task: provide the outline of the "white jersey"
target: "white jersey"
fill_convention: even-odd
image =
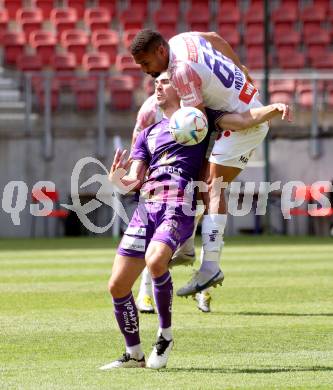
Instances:
[[[198,106],[200,103],[209,108],[225,112],[235,112],[242,113],[254,107],[258,107],[262,106],[258,99],[258,91],[253,85],[246,81],[244,73],[228,58],[224,56],[213,48],[211,44],[194,31],[177,35],[169,40],[170,50],[170,57],[167,71],[172,85],[177,91],[182,100],[183,106]]]
[[[139,132],[151,125],[161,121],[163,117],[163,113],[160,107],[158,106],[155,94],[153,94],[145,100],[138,112],[135,127],[133,132]]]

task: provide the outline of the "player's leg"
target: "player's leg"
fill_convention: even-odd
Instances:
[[[102,370],[107,370],[117,368],[144,367],[145,363],[144,355],[141,347],[139,331],[139,322],[138,313],[132,293],[132,286],[145,266],[144,258],[139,258],[124,256],[117,254],[114,263],[108,287],[113,300],[115,317],[118,323],[119,328],[123,335],[125,340],[126,350],[125,354],[119,359],[100,368]]]
[[[152,283],[152,279],[148,269],[146,266],[142,273],[138,296],[136,302],[137,307],[140,312],[143,313],[154,313],[155,311],[153,305]]]
[[[171,350],[173,343],[172,331],[171,327],[172,305],[173,288],[172,279],[168,267],[173,251],[170,246],[163,242],[152,240],[149,245],[146,254],[146,263],[152,277],[154,294],[159,320],[159,327],[157,335],[157,341],[147,362],[147,367],[152,368],[161,368],[166,366],[169,354]]]

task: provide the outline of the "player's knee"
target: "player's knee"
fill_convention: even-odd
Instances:
[[[148,268],[150,273],[151,273],[152,277],[157,277],[162,275],[166,272],[165,267],[165,266],[160,260],[158,255],[154,255],[156,256],[150,256],[147,258],[146,259],[146,264]]]
[[[121,298],[121,297],[126,295],[126,292],[121,284],[116,280],[111,278],[108,284],[108,289],[110,293],[113,298]]]

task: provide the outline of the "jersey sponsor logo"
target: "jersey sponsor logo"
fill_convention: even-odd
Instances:
[[[187,37],[183,37],[184,40],[187,48],[188,56],[188,60],[195,62],[198,62],[198,52],[196,46],[194,42],[191,38]]]
[[[132,250],[140,252],[145,252],[145,246],[146,240],[144,239],[128,236],[125,234],[121,242],[121,248],[126,249]]]
[[[253,85],[248,82],[246,82],[243,87],[239,95],[239,99],[244,102],[244,103],[249,104],[253,97],[257,92],[257,90]]]
[[[128,226],[125,232],[125,234],[130,235],[142,236],[146,236],[146,229],[145,227],[129,226]]]

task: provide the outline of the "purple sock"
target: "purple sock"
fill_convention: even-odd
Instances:
[[[173,286],[170,272],[168,271],[160,277],[153,278],[154,291],[154,295],[158,312],[160,328],[168,328],[171,326],[172,302],[173,290]]]
[[[130,294],[122,298],[113,298],[115,316],[117,320],[119,327],[125,338],[126,346],[132,346],[140,344],[139,327],[139,322],[138,313],[132,293],[131,291]]]

